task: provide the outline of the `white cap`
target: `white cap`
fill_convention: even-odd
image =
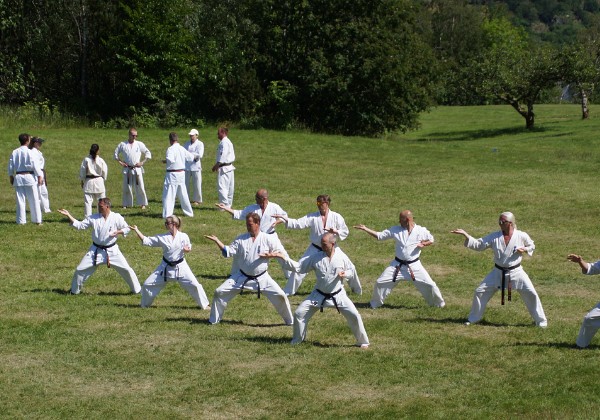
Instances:
[[[189,135],[199,135],[199,133],[197,129],[192,129],[189,133]]]

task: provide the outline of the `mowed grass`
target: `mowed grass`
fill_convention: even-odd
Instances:
[[[208,311],[201,311],[179,285],[169,284],[150,309],[139,309],[139,296],[132,295],[116,272],[101,266],[78,297],[68,295],[73,270],[90,245],[90,231],[76,232],[56,211],[47,216],[43,225],[16,226],[14,193],[6,177],[0,192],[0,357],[1,416],[9,418],[375,418],[596,418],[600,409],[596,383],[599,376],[600,335],[586,351],[573,348],[583,315],[600,300],[600,278],[582,276],[577,265],[566,261],[568,252],[580,253],[590,262],[600,257],[600,219],[598,181],[600,120],[592,108],[592,119],[582,122],[578,106],[537,106],[537,129],[526,132],[522,118],[507,106],[438,108],[422,116],[421,130],[380,139],[324,136],[292,132],[230,130],[237,154],[235,209],[252,203],[255,191],[262,187],[294,218],[316,210],[315,197],[326,192],[332,196],[332,209],[341,213],[349,226],[361,223],[380,231],[397,223],[399,210],[412,209],[416,222],[430,229],[437,242],[422,252],[422,261],[442,291],[448,307],[428,308],[411,283],[400,283],[380,310],[367,309],[375,280],[393,257],[394,243],[378,241],[355,229],[341,246],[356,264],[364,288],[363,296],[351,295],[360,310],[372,345],[366,352],[357,348],[343,317],[332,309],[315,315],[309,325],[307,342],[290,347],[291,333],[265,298],[245,293],[232,301],[220,326],[207,325]],[[67,208],[79,219],[83,213],[83,198],[76,174],[92,143],[98,143],[109,166],[108,194],[116,210],[148,235],[162,233],[161,196],[168,131],[139,129],[140,139],[154,152],[145,176],[150,208],[120,210],[121,175],[112,155],[117,143],[126,138],[126,130],[11,128],[0,130],[0,153],[5,165],[21,131],[44,137],[52,209]],[[474,289],[493,266],[491,252],[478,253],[464,249],[462,238],[448,232],[461,227],[477,238],[497,229],[498,214],[508,209],[516,214],[518,227],[530,234],[538,249],[524,264],[540,296],[550,324],[546,330],[535,327],[518,293],[502,308],[498,294],[491,300],[482,324],[464,327]],[[204,161],[204,205],[182,223],[194,246],[187,260],[210,297],[227,275],[231,264],[204,235],[217,234],[226,244],[245,230],[244,224],[213,208],[217,200],[214,174],[210,172],[217,146],[216,127],[200,130],[206,149]],[[160,262],[161,250],[143,247],[134,235],[119,239],[120,247],[142,282]],[[308,243],[308,232],[278,228],[280,237],[293,259],[300,257]],[[315,284],[310,274],[298,295],[290,299],[294,310]],[[270,274],[283,285],[281,269],[273,262]],[[176,129],[183,140],[191,127]]]

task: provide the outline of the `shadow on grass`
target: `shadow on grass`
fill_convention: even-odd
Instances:
[[[483,327],[524,327],[539,328],[530,323],[493,323],[486,321],[481,321],[474,324],[469,325],[465,325],[465,328],[476,328],[480,326]],[[406,322],[428,322],[435,323],[460,324],[464,324],[468,321],[465,317],[455,318],[417,318],[407,319]]]
[[[487,129],[467,131],[437,132],[427,134],[427,138],[419,139],[416,141],[471,141],[486,138],[492,138],[501,136],[521,134],[524,133],[541,133],[547,131],[545,127],[535,128],[528,130],[523,127],[510,127],[512,128],[496,129]]]
[[[384,309],[392,309],[396,310],[405,309],[409,309],[411,310],[418,309],[422,306],[419,306],[395,305],[385,304],[380,307],[376,308],[371,308],[370,303],[371,302],[368,302],[364,303],[355,303],[355,307],[361,309],[371,309],[375,311],[377,310]]]
[[[591,345],[585,348],[581,348],[577,346],[574,342],[554,342],[556,343],[548,342],[541,343],[529,342],[528,343],[522,342],[518,342],[512,346],[519,347],[533,347],[531,346],[539,347],[554,348],[565,349],[578,350],[583,351],[596,350],[600,349],[600,345]]]

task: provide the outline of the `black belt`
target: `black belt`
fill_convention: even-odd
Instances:
[[[91,179],[100,178],[103,176],[97,175],[86,175],[86,179]]]
[[[169,173],[174,172],[183,172],[186,170],[184,169],[172,169],[165,171]]]
[[[35,171],[17,171],[16,174],[19,175],[28,174],[32,174],[33,176],[34,172]]]
[[[127,183],[128,185],[132,185],[134,180],[135,181],[138,183],[139,186],[139,182],[137,182],[137,177],[135,177],[134,173],[133,175],[131,170],[136,168],[136,166],[131,166],[127,165],[128,170],[127,175]]]
[[[174,267],[178,266],[179,264],[183,262],[185,258],[183,257],[180,259],[176,261],[168,261],[163,255],[163,261],[168,265],[166,266]],[[167,267],[163,270],[163,279],[166,283],[167,279]],[[179,273],[177,268],[175,277],[176,281]]]
[[[98,252],[98,249],[106,250],[116,245],[116,241],[112,244],[108,245],[100,245],[93,242],[93,244],[96,248],[94,252],[93,262],[93,266],[97,265],[96,261]],[[108,252],[106,253],[107,263],[107,267],[109,268],[111,267]]]
[[[219,168],[232,165],[232,163],[219,163],[218,166]]]
[[[330,299],[332,300],[337,311],[340,313],[335,296],[343,290],[343,287],[332,293],[326,293],[318,289],[316,289],[317,292],[324,296],[323,300],[321,302],[320,308],[320,312],[323,312],[323,306],[325,302],[325,301]]]
[[[249,275],[244,272],[240,269],[241,274],[243,274],[246,278],[242,284],[241,287],[240,291],[240,295],[243,294],[244,287],[248,281],[252,280],[256,280],[261,276],[267,272],[267,270],[266,270],[261,273],[257,275]],[[260,285],[258,281],[256,281],[258,292],[258,299],[260,299],[261,292],[260,289]]]
[[[505,305],[505,301],[504,297],[505,295],[506,281],[506,273],[512,270],[521,266],[520,262],[519,264],[513,266],[507,267],[502,267],[496,264],[495,265],[496,268],[502,271],[501,292],[501,305]],[[508,285],[508,301],[511,301],[511,293],[512,287],[511,288],[511,283],[509,280]]]
[[[415,281],[415,278],[414,273],[410,267],[410,264],[419,261],[419,258],[410,261],[402,260],[395,256],[395,260],[399,263],[396,267],[393,276],[392,281],[395,282],[402,266],[406,265],[413,281]]]
[[[311,245],[320,251],[323,251],[322,247],[319,246],[314,244],[315,243],[311,243]]]

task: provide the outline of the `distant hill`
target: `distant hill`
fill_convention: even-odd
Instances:
[[[559,44],[570,42],[574,40],[578,32],[586,28],[600,26],[600,0],[504,0],[474,0],[472,4],[487,4],[493,10],[498,8],[507,10],[512,18],[514,23],[524,27],[534,36],[541,40]]]

